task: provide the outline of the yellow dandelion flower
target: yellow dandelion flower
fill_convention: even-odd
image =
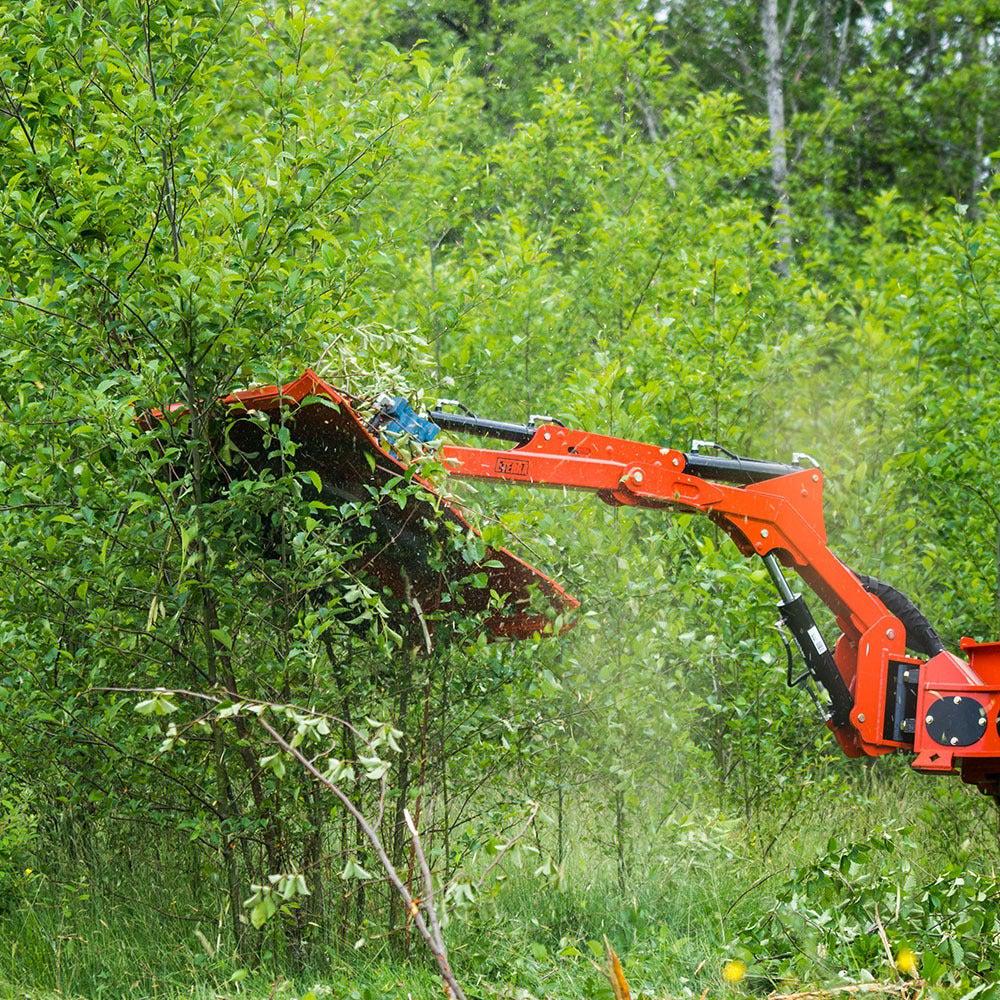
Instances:
[[[911,948],[903,948],[897,953],[896,960],[896,967],[899,972],[910,977],[916,978],[918,971],[918,962],[916,953]]]
[[[722,974],[724,981],[730,984],[736,984],[743,980],[747,972],[747,966],[745,962],[739,959],[734,959],[726,962],[723,967]]]

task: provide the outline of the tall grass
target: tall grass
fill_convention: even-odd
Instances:
[[[626,893],[620,892],[613,858],[596,844],[593,826],[576,829],[561,871],[546,879],[512,866],[482,889],[474,903],[451,915],[447,931],[453,965],[472,998],[610,998],[608,983],[596,968],[606,936],[622,958],[635,993],[660,998],[720,990],[719,968],[740,944],[741,931],[771,907],[791,868],[824,853],[831,839],[845,844],[879,830],[899,835],[899,854],[931,873],[954,861],[980,871],[996,870],[996,825],[991,809],[950,783],[928,788],[886,778],[859,794],[812,802],[788,815],[780,811],[751,831],[743,819],[703,807],[690,814],[646,819],[636,833]],[[379,932],[355,946],[317,941],[303,964],[295,968],[277,946],[264,945],[258,965],[251,971],[233,957],[220,914],[209,907],[222,895],[208,886],[194,893],[190,872],[171,858],[144,858],[150,847],[133,844],[127,860],[104,848],[84,857],[36,857],[29,872],[14,880],[0,903],[0,996],[42,998],[169,998],[330,996],[352,1000],[440,997],[440,985],[419,949],[406,964],[393,957]]]

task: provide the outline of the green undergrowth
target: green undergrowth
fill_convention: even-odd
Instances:
[[[996,826],[989,808],[977,809],[972,825],[960,788],[943,784],[904,795],[887,783],[861,799],[825,802],[825,824],[817,824],[815,808],[785,822],[777,840],[761,826],[751,831],[740,818],[706,810],[659,819],[654,847],[632,857],[623,889],[607,855],[571,850],[562,869],[546,879],[513,867],[450,919],[446,935],[456,972],[471,998],[609,1000],[610,988],[599,970],[606,938],[621,956],[635,998],[738,997],[865,982],[903,983],[906,977],[890,964],[887,952],[914,951],[929,998],[1000,998],[1000,892],[996,868]],[[417,941],[409,963],[392,957],[377,930],[353,947],[315,946],[304,965],[269,951],[254,970],[233,959],[215,926],[170,909],[188,890],[169,886],[169,868],[149,868],[149,893],[123,897],[108,890],[114,872],[98,871],[74,883],[34,869],[9,885],[0,909],[0,997],[53,998],[301,998],[361,1000],[440,998],[441,986]],[[731,959],[746,963],[746,975],[737,985],[723,982],[722,968]],[[949,826],[956,803],[966,807],[962,826]]]

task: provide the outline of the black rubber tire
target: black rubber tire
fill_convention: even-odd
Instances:
[[[939,635],[926,617],[907,596],[897,589],[874,577],[855,573],[864,589],[881,600],[885,607],[902,622],[906,633],[906,647],[913,652],[929,658],[944,650],[945,646]]]

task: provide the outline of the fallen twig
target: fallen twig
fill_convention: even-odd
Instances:
[[[874,918],[879,937],[884,949],[890,969],[896,970],[896,961],[890,943],[880,916],[877,902],[874,907]]]

